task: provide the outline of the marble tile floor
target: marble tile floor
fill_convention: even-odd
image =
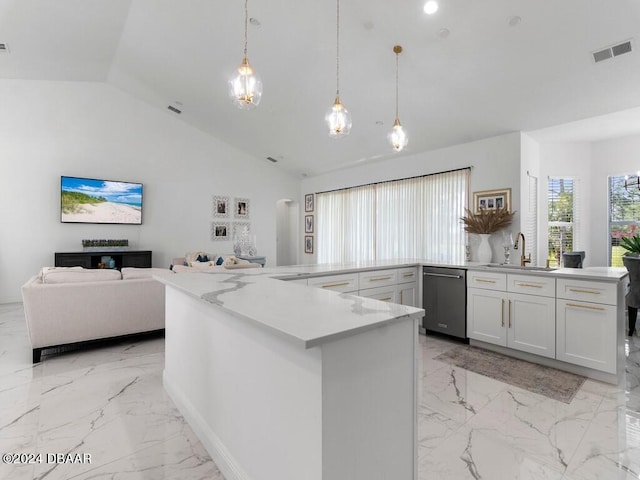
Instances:
[[[164,391],[161,378],[164,359],[164,340],[155,338],[51,356],[33,366],[21,304],[0,305],[0,453],[78,453],[91,455],[91,463],[38,463],[25,465],[0,463],[0,479],[23,480],[111,479],[116,480],[197,479],[224,480],[222,475]],[[432,359],[459,344],[439,337],[420,336],[419,480],[487,479],[492,480],[588,480],[592,479],[623,480],[640,478],[640,336],[629,340],[626,385],[618,387],[587,379],[570,405],[559,402]]]

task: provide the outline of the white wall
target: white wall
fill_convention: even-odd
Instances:
[[[591,244],[594,256],[595,265],[607,265],[609,253],[608,218],[608,177],[615,175],[634,174],[640,170],[640,135],[636,135],[591,143],[591,160],[592,180],[589,194],[592,200],[589,214],[592,224]]]
[[[580,142],[582,143],[546,143],[540,145],[541,175],[539,188],[540,246],[539,252],[541,259],[546,259],[548,252],[547,232],[548,228],[548,204],[547,199],[548,177],[571,177],[578,180],[579,198],[578,212],[579,232],[574,250],[584,250],[586,254],[584,266],[599,266],[606,265],[606,259],[602,258],[602,250],[593,242],[594,238],[606,231],[605,227],[590,214],[601,199],[594,196],[593,191],[597,176],[592,174],[592,147],[590,143]]]
[[[516,132],[478,141],[418,154],[399,157],[389,160],[372,163],[305,179],[302,182],[302,194],[319,192],[376,182],[417,176],[472,166],[470,178],[470,196],[475,191],[498,189],[512,187],[512,210],[520,211],[520,133]],[[491,240],[495,260],[502,261],[504,255],[500,240],[495,234]],[[316,255],[301,253],[302,264],[315,263]],[[519,212],[514,218],[512,229],[518,231],[520,223]],[[299,200],[304,206],[304,197]]]
[[[298,180],[264,161],[255,159],[189,126],[170,113],[149,106],[108,85],[99,83],[0,80],[0,182],[0,303],[21,301],[20,286],[43,266],[53,264],[55,251],[81,251],[83,238],[128,238],[132,248],[153,250],[153,266],[168,267],[172,258],[190,250],[204,250],[216,253],[232,253],[232,242],[214,242],[210,240],[210,225],[212,221],[212,195],[249,198],[252,233],[256,235],[259,254],[266,255],[268,264],[275,264],[276,234],[276,201],[282,198],[297,198],[300,192]],[[144,184],[143,226],[60,224],[60,175],[140,182]]]

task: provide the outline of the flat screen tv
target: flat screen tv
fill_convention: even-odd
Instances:
[[[68,223],[132,224],[137,225],[142,224],[143,185],[139,183],[61,176],[61,222]]]

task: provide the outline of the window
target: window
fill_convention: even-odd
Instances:
[[[455,263],[464,262],[464,231],[460,220],[468,203],[468,169],[454,171],[321,193],[316,195],[317,221],[317,250],[319,263],[345,263],[387,259],[412,258]]]
[[[549,178],[548,183],[548,260],[550,266],[560,266],[563,253],[573,251],[577,249],[577,227],[576,220],[578,217],[576,210],[578,204],[577,199],[577,181],[572,178]]]
[[[624,236],[632,236],[639,233],[637,230],[640,223],[640,194],[639,185],[637,185],[637,175],[615,176],[609,177],[609,222],[610,244],[610,257],[609,262],[610,266],[623,266],[622,261],[622,257],[624,250],[619,245],[620,238]],[[624,186],[629,182],[633,183],[628,189]]]

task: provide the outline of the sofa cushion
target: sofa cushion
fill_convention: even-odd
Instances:
[[[136,279],[146,278],[150,278],[155,275],[162,275],[173,274],[172,270],[164,268],[147,268],[127,267],[123,267],[121,270],[123,280]]]
[[[112,269],[85,269],[81,267],[44,267],[41,273],[42,283],[49,284],[74,283],[86,282],[105,281],[121,280],[122,278],[120,271]]]

